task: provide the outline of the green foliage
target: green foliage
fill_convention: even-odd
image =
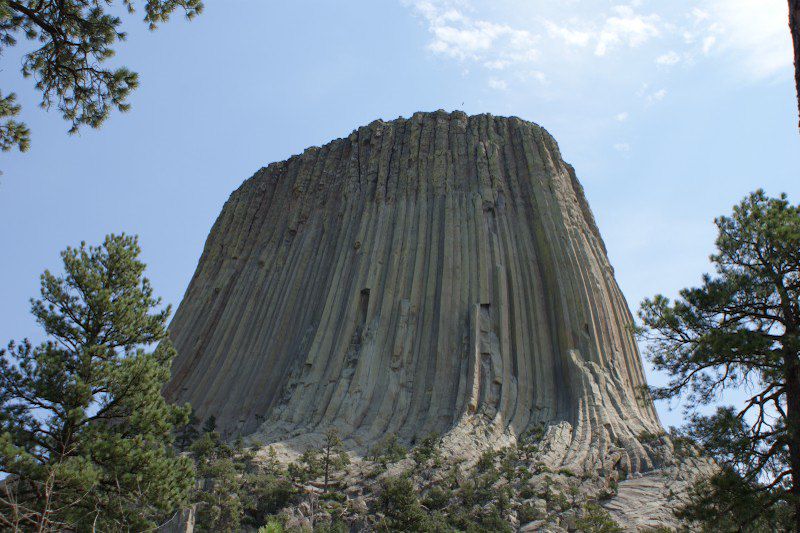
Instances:
[[[122,22],[120,18],[106,12],[115,1],[53,0],[7,0],[0,3],[0,53],[15,45],[20,36],[38,45],[23,56],[21,68],[24,77],[34,77],[36,89],[42,93],[41,107],[48,109],[54,105],[71,125],[69,133],[76,133],[82,124],[97,128],[105,121],[112,110],[127,111],[131,105],[126,101],[139,82],[137,74],[123,67],[114,69],[102,67],[115,53],[114,46],[127,36],[120,28]],[[151,30],[167,20],[174,11],[181,8],[189,20],[202,12],[203,6],[201,0],[143,0],[144,20]],[[28,129],[25,125],[9,119],[0,128],[0,147],[6,151],[16,144],[23,151],[27,150],[29,143]],[[4,98],[0,97],[0,117],[16,116],[19,111],[13,92]],[[115,8],[134,13],[134,0],[121,0]]]
[[[589,503],[583,509],[580,516],[576,521],[575,526],[578,531],[589,533],[622,533],[623,529],[616,523],[607,511],[597,504]]]
[[[705,532],[728,531],[737,531],[751,533],[773,531],[793,531],[792,510],[781,491],[765,490],[756,483],[749,482],[733,469],[725,467],[720,473],[693,486],[690,492],[688,502],[679,509],[678,517],[696,525],[698,529]]]
[[[9,151],[15,146],[22,152],[28,151],[30,144],[30,133],[28,128],[25,124],[9,118],[0,125],[0,150],[5,151]],[[22,108],[16,102],[16,96],[13,92],[4,97],[0,91],[0,118],[13,117],[17,116]]]
[[[544,437],[546,430],[545,424],[538,424],[528,429],[519,436],[516,447],[520,460],[530,464],[539,452],[539,447],[541,442]]]
[[[321,476],[321,468],[319,458],[319,452],[314,449],[308,449],[300,457],[297,462],[290,463],[287,468],[287,474],[292,481],[299,484],[305,484],[310,480]]]
[[[475,466],[476,470],[480,473],[484,473],[494,468],[494,463],[498,453],[493,450],[485,450],[482,454]]]
[[[202,481],[202,486],[195,496],[197,507],[197,529],[203,531],[239,531],[244,526],[257,527],[265,525],[277,527],[274,515],[295,500],[297,491],[276,459],[275,452],[270,448],[267,459],[262,463],[257,461],[251,452],[240,450],[223,442],[216,431],[205,432],[190,448],[197,463],[198,474]],[[207,424],[208,429],[215,424]]]
[[[32,520],[41,521],[43,529],[108,530],[151,528],[186,502],[195,479],[190,459],[177,456],[172,446],[173,426],[185,424],[190,409],[168,405],[161,395],[175,353],[167,337],[166,324],[170,307],[161,308],[144,273],[145,265],[137,259],[140,252],[136,237],[110,235],[100,247],[67,248],[61,255],[65,272],[59,276],[47,270],[41,277],[41,298],[32,300],[32,312],[47,335],[47,341],[35,347],[27,340],[0,353],[0,470],[17,480],[5,487],[14,493],[0,502],[0,523],[9,528],[30,526]],[[7,523],[10,516],[21,523]]]
[[[494,497],[483,495],[489,507],[483,508],[476,497],[465,496],[465,492],[475,495],[475,485],[470,483],[458,491],[458,497],[443,486],[435,486],[429,489],[421,503],[413,481],[406,476],[386,479],[378,498],[377,511],[383,514],[384,518],[377,528],[382,531],[513,531],[501,514],[508,509],[508,490],[498,490]],[[470,504],[464,502],[468,499],[472,499]]]
[[[338,434],[337,430],[332,428],[326,431],[323,447],[320,453],[322,470],[324,477],[324,491],[328,492],[331,476],[345,467],[350,464],[350,459],[343,446],[343,443]]]
[[[761,189],[751,194],[735,207],[731,216],[717,218],[716,253],[711,256],[717,275],[704,275],[701,287],[683,289],[675,303],[660,294],[643,302],[639,314],[644,326],[641,333],[648,344],[648,355],[656,368],[670,375],[668,386],[652,390],[654,398],[671,398],[686,395],[691,405],[700,406],[715,402],[728,390],[747,390],[749,396],[739,409],[723,408],[708,416],[695,413],[683,435],[696,441],[726,469],[742,477],[748,487],[770,494],[775,505],[792,498],[795,528],[800,528],[800,207],[791,205],[784,196],[770,199]],[[713,507],[702,518],[712,525],[723,518],[711,514]],[[727,481],[721,478],[711,483]]]
[[[242,492],[241,474],[235,461],[230,457],[209,457],[198,466],[198,472],[203,479],[203,489],[199,492],[197,500],[197,526],[200,531],[207,531],[233,532],[239,530],[244,513],[244,500]]]
[[[191,410],[186,424],[178,427],[175,432],[175,445],[178,450],[183,451],[188,450],[192,443],[198,439],[200,435],[197,427],[198,421],[194,412],[194,410]]]
[[[274,518],[270,518],[268,522],[257,530],[257,533],[284,533],[285,530],[281,522]]]
[[[518,453],[516,449],[512,447],[510,447],[503,450],[500,454],[500,472],[510,483],[518,479],[525,481],[531,477],[530,472],[524,464],[518,464]]]
[[[544,518],[540,510],[536,508],[533,504],[529,503],[522,503],[517,509],[517,516],[520,524],[523,525],[530,522]]]
[[[496,491],[495,484],[500,478],[499,472],[492,466],[482,473],[475,475],[469,477],[459,489],[458,495],[464,506],[469,507],[477,505],[484,505],[496,500],[500,494]]]
[[[350,459],[336,430],[331,428],[325,434],[322,446],[318,448],[310,448],[301,455],[297,463],[291,463],[288,467],[288,475],[293,481],[303,484],[315,479],[323,477],[324,490],[327,494],[333,476],[350,464]]]
[[[391,463],[394,463],[404,459],[407,455],[407,449],[400,443],[396,434],[392,434],[372,449],[368,457],[371,460],[380,464],[384,467]]]
[[[384,483],[378,499],[378,509],[385,517],[378,529],[382,531],[390,531],[421,532],[428,531],[425,527],[427,520],[427,516],[419,501],[413,482],[406,477],[389,478]]]
[[[205,420],[202,430],[203,433],[211,433],[216,431],[216,420],[215,416],[211,415]]]
[[[424,498],[423,505],[430,510],[442,510],[449,504],[451,497],[451,492],[439,486],[435,486],[429,489]]]
[[[431,433],[422,440],[412,451],[412,458],[418,467],[423,467],[432,462],[433,466],[438,466],[441,462],[441,439],[439,435],[435,433]]]

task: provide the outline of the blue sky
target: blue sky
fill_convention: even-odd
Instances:
[[[0,88],[18,93],[34,139],[29,153],[0,155],[0,245],[5,252],[0,278],[0,340],[41,337],[27,310],[42,270],[59,266],[58,251],[83,240],[97,244],[108,232],[138,233],[154,286],[167,302],[178,304],[195,267],[209,229],[231,191],[260,167],[340,136],[377,118],[391,119],[421,110],[445,109],[519,116],[542,125],[556,137],[566,160],[575,166],[603,235],[622,290],[633,310],[644,297],[659,292],[672,296],[681,287],[698,283],[714,241],[713,217],[726,213],[746,193],[761,186],[771,194],[787,192],[794,203],[800,201],[800,147],[785,0],[699,0],[606,2],[602,0],[378,0],[265,2],[261,0],[207,0],[205,14],[189,24],[179,17],[155,32],[148,32],[137,16],[124,19],[129,36],[113,61],[139,72],[142,85],[131,98],[133,109],[125,115],[114,114],[103,128],[67,136],[68,123],[37,108],[39,96],[17,72],[24,44],[1,57]],[[681,413],[660,407],[666,425],[679,424]]]

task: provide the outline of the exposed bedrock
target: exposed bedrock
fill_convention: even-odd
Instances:
[[[336,426],[354,450],[364,449],[391,432],[410,443],[433,431],[448,436],[453,447],[468,442],[507,442],[534,424],[547,423],[553,461],[561,465],[622,467],[630,472],[652,469],[656,457],[637,437],[662,431],[651,403],[639,401],[637,388],[645,383],[640,359],[630,328],[632,321],[592,215],[572,168],[562,160],[556,142],[543,128],[520,119],[438,111],[387,122],[376,121],[326,145],[261,169],[232,194],[210,232],[196,272],[170,328],[178,354],[166,393],[173,400],[191,402],[201,419],[213,414],[226,435],[259,433],[270,442],[303,442],[303,438]]]

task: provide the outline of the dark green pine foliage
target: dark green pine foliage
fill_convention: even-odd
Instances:
[[[138,75],[125,67],[111,68],[102,66],[115,54],[114,46],[127,36],[120,28],[122,23],[120,18],[109,13],[110,9],[134,13],[137,2],[130,0],[1,0],[0,5],[0,54],[16,44],[20,36],[36,44],[32,50],[23,56],[21,68],[23,76],[34,78],[36,89],[42,93],[41,107],[48,109],[54,106],[70,124],[70,133],[75,133],[83,124],[97,129],[114,109],[125,112],[129,109],[128,96],[139,84]],[[152,31],[180,8],[190,20],[202,12],[203,6],[201,0],[142,0],[144,21]],[[7,150],[16,145],[24,152],[29,144],[29,132],[25,125],[10,119],[0,125],[0,148]],[[14,116],[20,111],[14,102],[15,95],[11,93],[4,98],[0,94],[0,118]]]
[[[223,442],[219,433],[213,430],[205,433],[191,445],[190,450],[196,461],[200,483],[193,500],[196,504],[196,520],[195,527],[197,531],[222,532],[240,531],[244,528],[257,529],[270,523],[275,514],[295,500],[298,492],[287,478],[285,470],[278,461],[274,451],[271,447],[265,460],[256,460],[255,453],[259,446],[247,449],[243,445],[238,449]]]
[[[324,491],[328,492],[330,482],[334,474],[350,464],[350,459],[344,448],[343,443],[336,429],[331,428],[326,431],[322,449],[320,455],[321,464],[324,478]]]
[[[67,248],[62,254],[64,273],[59,275],[46,271],[41,277],[41,298],[32,300],[32,312],[48,338],[36,347],[26,340],[0,353],[0,470],[10,476],[0,491],[0,527],[21,530],[142,531],[153,527],[187,502],[194,483],[194,469],[190,458],[177,456],[172,446],[173,426],[186,424],[190,408],[167,405],[160,392],[168,377],[175,352],[165,330],[170,307],[162,308],[143,272],[146,266],[138,259],[140,250],[135,237],[110,235],[100,247]]]
[[[735,206],[731,216],[718,218],[717,252],[710,257],[717,274],[704,276],[702,286],[682,290],[674,303],[660,295],[644,301],[639,312],[650,358],[656,368],[672,376],[667,386],[652,390],[656,398],[666,399],[686,395],[691,406],[702,406],[719,401],[726,392],[737,390],[748,394],[740,407],[724,407],[709,416],[695,413],[683,434],[700,443],[724,468],[716,479],[708,480],[694,494],[699,497],[683,513],[714,530],[725,519],[733,530],[751,531],[755,524],[782,521],[787,529],[800,531],[800,207],[789,204],[785,195],[772,199],[759,189]]]
[[[195,442],[200,436],[200,432],[197,427],[199,422],[195,414],[194,410],[192,410],[189,415],[188,420],[186,424],[177,428],[176,432],[175,445],[179,451],[187,451],[194,441]]]
[[[16,103],[16,95],[12,93],[4,97],[0,94],[0,119],[7,119],[0,124],[0,150],[5,151],[9,151],[16,146],[20,151],[24,152],[29,149],[30,141],[29,130],[26,125],[10,117],[16,117],[22,108]]]
[[[378,531],[402,531],[407,532],[428,531],[428,517],[419,500],[413,482],[405,476],[397,478],[390,478],[384,481],[377,503],[378,509],[384,516],[383,520],[378,526]]]

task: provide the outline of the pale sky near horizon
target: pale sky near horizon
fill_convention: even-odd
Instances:
[[[168,302],[178,305],[194,270],[208,232],[229,194],[262,166],[341,136],[377,118],[389,119],[439,109],[518,116],[544,126],[558,141],[565,160],[574,165],[605,240],[618,281],[633,312],[644,297],[660,292],[672,297],[680,287],[698,284],[713,249],[714,217],[726,213],[747,193],[762,186],[772,196],[785,191],[793,203],[800,203],[800,143],[786,0],[619,0],[378,0],[265,2],[261,0],[206,0],[206,12],[190,24],[178,16],[153,34],[136,17],[125,17],[128,38],[113,61],[139,72],[142,86],[130,98],[134,108],[126,115],[114,114],[102,128],[67,136],[68,125],[56,113],[37,109],[39,96],[17,71],[26,42],[0,57],[0,89],[17,92],[33,136],[30,152],[0,155],[0,244],[6,255],[0,271],[0,341],[42,336],[29,314],[29,298],[38,294],[39,273],[60,267],[58,251],[83,240],[96,245],[108,232],[138,233],[154,288]],[[658,405],[664,425],[681,424],[681,412]],[[663,379],[649,371],[651,383]]]

